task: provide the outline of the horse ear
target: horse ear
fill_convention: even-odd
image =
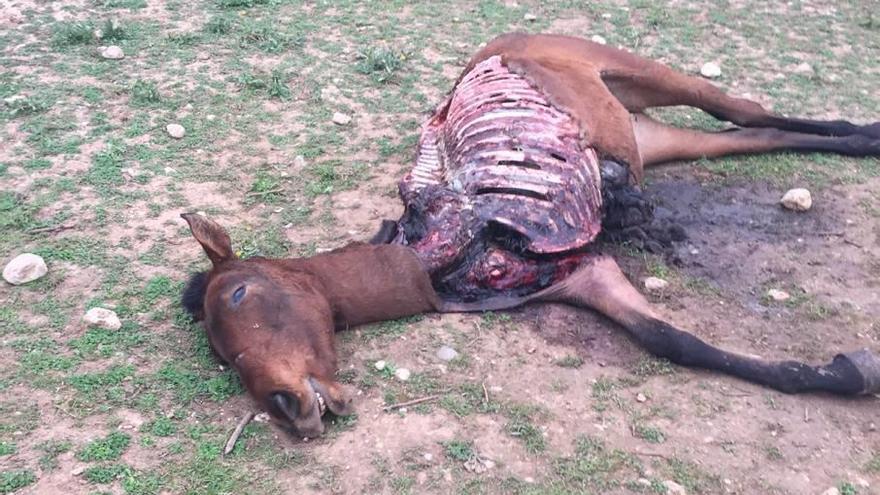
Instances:
[[[207,255],[215,266],[225,261],[236,258],[231,246],[231,241],[229,236],[225,230],[217,223],[197,213],[185,213],[180,216],[186,220],[195,239],[201,244]]]

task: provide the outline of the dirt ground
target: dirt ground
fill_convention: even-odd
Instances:
[[[875,4],[802,1],[775,3],[736,1],[451,2],[442,13],[434,2],[299,2],[291,0],[81,0],[74,2],[8,0],[0,22],[0,262],[26,251],[42,255],[50,274],[26,286],[0,286],[0,494],[5,493],[518,493],[821,494],[880,494],[880,397],[843,398],[814,394],[790,396],[713,373],[680,368],[648,356],[610,322],[592,313],[553,304],[479,315],[430,315],[362,327],[339,333],[340,379],[356,391],[356,416],[329,419],[327,436],[303,442],[262,421],[251,422],[231,455],[220,454],[238,419],[255,408],[233,372],[214,360],[202,331],[179,307],[179,293],[189,274],[209,266],[178,215],[201,210],[227,227],[240,256],[295,256],[312,254],[368,238],[382,219],[401,215],[395,182],[410,166],[420,123],[443,97],[471,53],[495,35],[514,29],[601,37],[694,75],[707,60],[722,66],[719,86],[787,114],[875,122],[880,112],[880,27]],[[772,358],[825,363],[839,352],[880,346],[880,160],[813,155],[779,154],[667,165],[647,171],[646,188],[659,213],[683,225],[689,238],[664,257],[606,243],[637,287],[648,275],[665,278],[670,286],[648,297],[668,320],[725,349]],[[86,327],[80,318],[94,306],[114,308],[124,325],[116,332]],[[814,207],[807,213],[786,212],[777,201],[791,187],[811,188]],[[655,114],[678,125],[719,127],[699,111],[670,109]],[[103,59],[99,49],[115,43],[126,53],[122,60]],[[186,136],[174,140],[164,130],[169,122],[184,125]],[[432,400],[388,412],[384,406],[427,397]],[[448,363],[435,355],[446,344],[460,354]],[[767,298],[769,288],[792,294],[786,303]],[[336,111],[352,117],[346,125],[331,122]],[[401,367],[413,372],[405,383],[392,373]]]

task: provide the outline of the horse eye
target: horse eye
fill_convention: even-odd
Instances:
[[[244,296],[246,292],[246,288],[245,286],[241,286],[235,290],[232,296],[232,303],[234,304],[238,304]]]

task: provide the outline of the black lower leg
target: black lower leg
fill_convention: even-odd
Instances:
[[[824,391],[844,395],[871,393],[880,386],[875,375],[880,372],[879,360],[868,351],[838,356],[828,365],[816,367],[794,361],[771,362],[723,351],[704,342],[695,336],[677,329],[658,319],[638,316],[633,324],[626,326],[634,338],[650,352],[680,365],[715,370],[787,393],[795,393],[811,391]]]

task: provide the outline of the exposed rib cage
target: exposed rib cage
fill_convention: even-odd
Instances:
[[[578,126],[569,115],[555,108],[521,76],[510,72],[497,56],[479,63],[457,84],[446,112],[438,112],[423,129],[415,168],[401,181],[400,188],[405,203],[426,186],[440,186],[466,197],[476,217],[484,222],[494,221],[518,232],[529,240],[528,249],[535,253],[557,253],[579,248],[593,240],[599,231],[601,219],[601,198],[598,160],[594,150],[578,145]]]

